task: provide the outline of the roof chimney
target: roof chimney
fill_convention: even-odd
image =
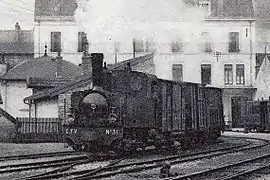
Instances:
[[[0,65],[0,76],[3,76],[7,71],[7,64],[5,62],[4,55],[2,55]]]
[[[44,56],[47,56],[47,43],[45,46],[45,51]]]
[[[22,42],[21,34],[21,30],[20,26],[18,22],[16,22],[15,27],[15,31],[16,33],[14,39],[15,37],[15,43],[16,43],[15,47],[17,52],[21,52],[22,48],[21,46],[23,45]]]
[[[56,59],[56,78],[61,78],[62,76],[62,67],[63,57],[61,56],[61,52],[59,51],[57,56]]]
[[[21,30],[20,26],[18,22],[16,22],[15,27],[16,32],[17,31]]]

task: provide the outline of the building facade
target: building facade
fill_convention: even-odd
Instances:
[[[63,58],[75,64],[80,64],[86,35],[88,40],[90,52],[102,52],[105,56],[105,61],[111,63],[155,52],[154,62],[155,68],[155,74],[160,78],[179,81],[185,81],[201,83],[211,86],[218,87],[223,89],[224,114],[226,123],[231,124],[235,127],[241,126],[241,120],[237,113],[240,107],[238,101],[247,99],[251,100],[254,96],[255,90],[255,55],[254,51],[255,47],[255,20],[252,0],[205,0],[195,1],[192,3],[186,2],[185,8],[190,8],[198,10],[202,15],[192,20],[188,17],[182,20],[178,19],[174,19],[146,22],[132,22],[128,25],[141,28],[135,30],[140,33],[130,36],[123,33],[124,38],[117,39],[111,42],[111,39],[99,41],[96,41],[103,36],[102,33],[92,36],[83,31],[82,27],[75,19],[75,13],[78,6],[75,0],[62,1],[58,0],[36,0],[35,11],[35,55],[39,56],[41,47],[43,47],[46,43],[49,47],[49,54],[54,54],[61,50]],[[43,9],[50,9],[48,12]]]

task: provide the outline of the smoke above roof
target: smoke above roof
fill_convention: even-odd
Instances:
[[[88,38],[93,42],[122,41],[128,38],[157,39],[163,41],[167,41],[178,38],[186,38],[190,41],[188,34],[193,34],[201,32],[201,22],[205,15],[203,11],[189,3],[189,6],[181,0],[138,0],[134,1],[120,0],[77,0],[78,6],[75,16],[75,18],[82,30],[88,34]],[[195,5],[197,0],[190,0],[189,2],[194,1]]]

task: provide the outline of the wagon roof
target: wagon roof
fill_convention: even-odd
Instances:
[[[63,93],[76,91],[89,89],[92,85],[92,76],[81,75],[70,82],[61,86],[55,88],[42,91],[31,96],[25,98],[24,101],[31,101],[38,100],[46,98],[51,98]],[[153,61],[154,54],[152,53],[147,55],[138,57],[120,62],[112,65],[108,65],[108,69],[115,70],[121,70],[125,68],[128,63],[132,66],[138,64],[138,63],[142,63],[149,60]]]

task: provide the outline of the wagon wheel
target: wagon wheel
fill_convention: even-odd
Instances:
[[[75,145],[75,143],[72,147],[75,151],[79,151],[80,150],[80,146],[79,145]]]

